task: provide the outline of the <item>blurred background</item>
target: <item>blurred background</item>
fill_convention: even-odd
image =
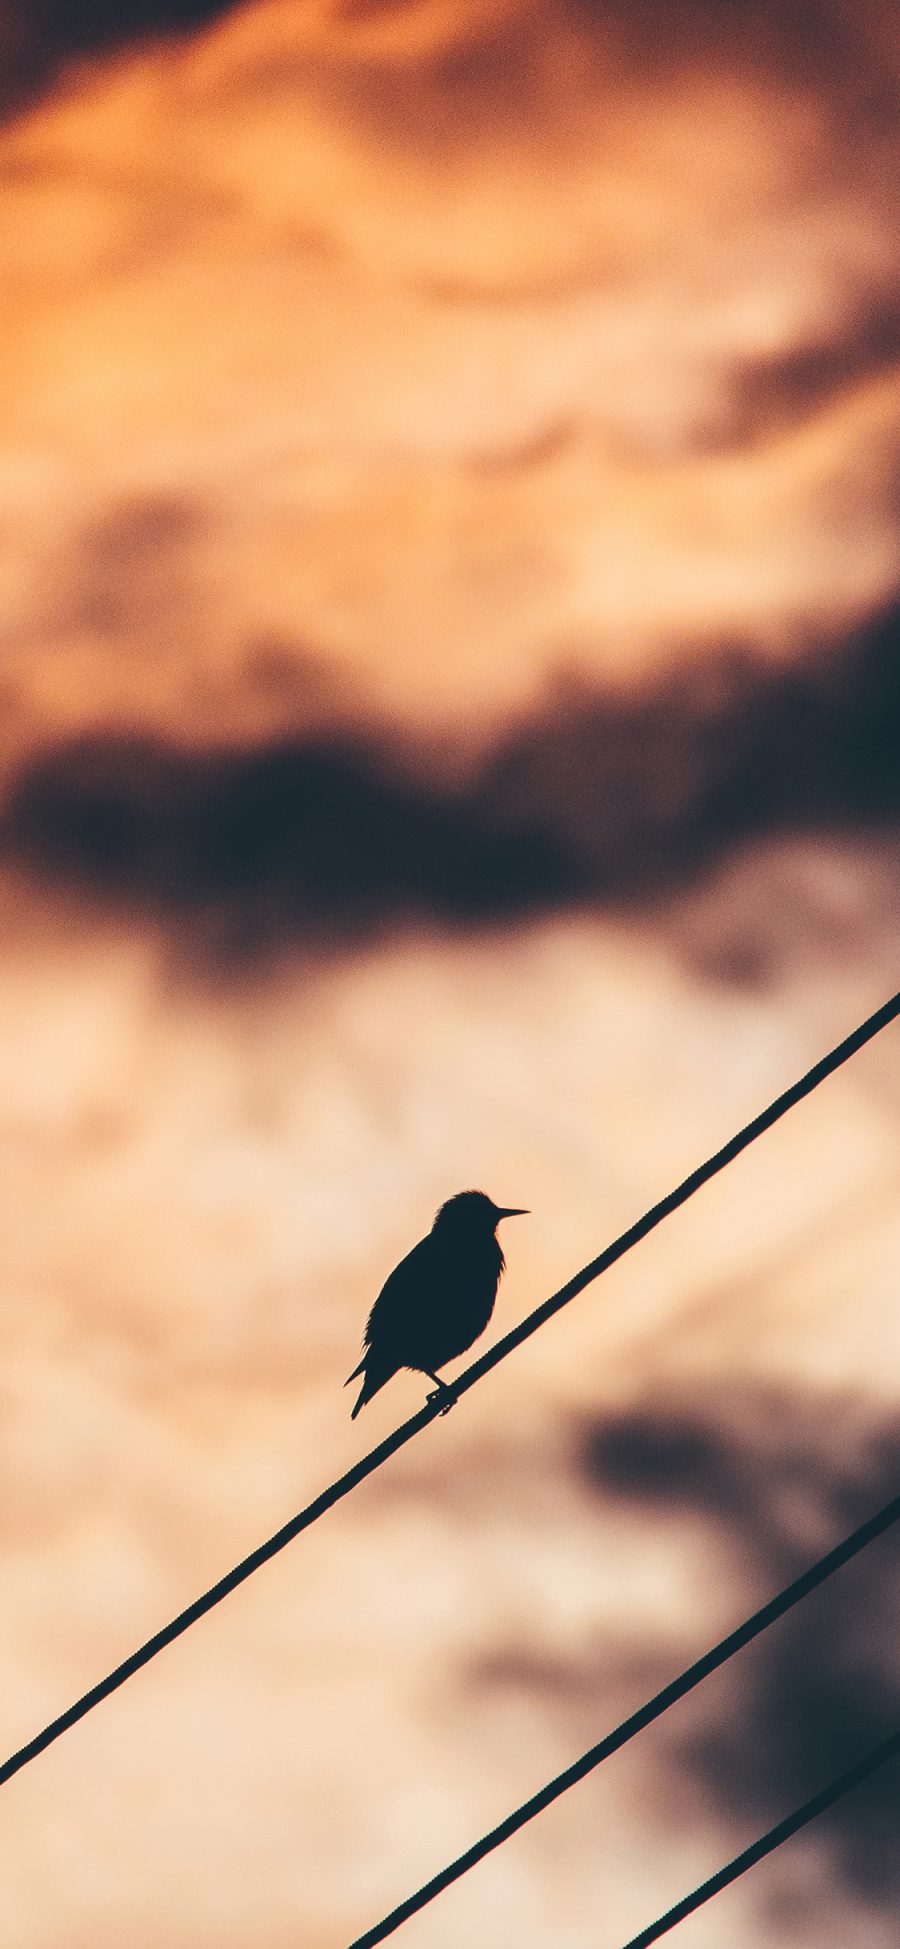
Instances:
[[[605,5],[584,0],[247,0],[1,3],[0,168],[0,1044],[3,1750],[10,1751],[422,1402],[422,1383],[400,1376],[351,1428],[345,1380],[375,1291],[447,1194],[471,1184],[534,1213],[505,1232],[510,1265],[491,1332],[503,1332],[897,987],[900,367],[896,262],[897,14],[878,0]],[[338,1949],[900,1486],[900,1035],[892,1029],[363,1489],[6,1789],[0,1918],[9,1949]],[[612,1949],[898,1722],[897,1556],[888,1539],[405,1930],[412,1948]],[[681,1930],[686,1949],[875,1949],[896,1941],[900,1774],[882,1776]]]

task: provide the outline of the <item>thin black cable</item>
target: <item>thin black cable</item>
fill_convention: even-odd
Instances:
[[[431,1400],[244,1559],[0,1765],[1,1786],[135,1674],[378,1468],[446,1409],[446,1396]],[[770,1127],[900,1015],[900,991],[860,1025],[686,1179],[563,1286],[474,1362],[453,1382],[449,1392],[456,1400],[571,1300],[623,1256]]]
[[[373,1949],[452,1884],[652,1723],[875,1540],[900,1521],[899,1495],[799,1576],[626,1719],[377,1923],[353,1941],[349,1949]]]
[[[898,1731],[813,1797],[777,1824],[653,1923],[629,1940],[623,1949],[647,1949],[703,1905],[880,1768],[900,1754],[900,1731]]]

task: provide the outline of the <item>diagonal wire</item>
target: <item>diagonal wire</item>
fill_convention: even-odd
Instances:
[[[378,1922],[353,1941],[349,1949],[374,1949],[440,1894],[669,1709],[900,1520],[900,1496],[896,1497],[782,1590],[597,1743]]]
[[[792,1108],[900,1015],[899,991],[853,1031],[585,1267],[463,1371],[448,1391],[457,1400],[592,1282],[598,1278]],[[429,1401],[278,1530],[0,1765],[0,1785],[4,1784],[172,1643],[430,1424],[447,1406],[446,1395]]]
[[[900,1730],[889,1737],[831,1783],[768,1831],[654,1922],[628,1941],[623,1949],[648,1949],[723,1889],[728,1886],[888,1762],[900,1755]]]

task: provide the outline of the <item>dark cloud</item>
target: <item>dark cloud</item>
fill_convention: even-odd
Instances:
[[[726,393],[704,420],[701,416],[695,431],[694,450],[740,450],[813,418],[871,379],[890,376],[897,370],[897,349],[900,342],[900,292],[883,289],[875,277],[867,293],[848,294],[846,308],[838,306],[828,326],[776,356],[747,361],[733,372]]]
[[[553,1525],[579,1555],[587,1552],[586,1592],[604,1565],[623,1581],[641,1558],[656,1570],[684,1560],[677,1615],[684,1620],[687,1591],[695,1592],[689,1623],[673,1629],[666,1600],[646,1606],[643,1630],[616,1625],[614,1609],[585,1641],[557,1631],[551,1610],[536,1613],[468,1659],[459,1674],[467,1702],[475,1698],[482,1724],[496,1708],[515,1703],[536,1744],[551,1724],[556,1749],[572,1760],[900,1492],[900,1417],[862,1397],[809,1391],[800,1379],[772,1386],[717,1373],[708,1388],[673,1385],[575,1427],[569,1461],[590,1498],[591,1517],[560,1488],[568,1472],[560,1465],[554,1509],[546,1508],[546,1471],[535,1478],[533,1496],[522,1498],[527,1462],[514,1493],[499,1475],[492,1501],[494,1520]],[[702,1684],[608,1764],[630,1780],[636,1819],[648,1830],[703,1835],[712,1859],[726,1860],[900,1727],[900,1677],[895,1624],[900,1558],[900,1533],[887,1533]],[[752,1898],[770,1921],[790,1913],[802,1941],[815,1939],[816,1920],[894,1916],[900,1894],[900,1770],[890,1767],[827,1813],[813,1835],[791,1842],[793,1855],[815,1845],[816,1874],[795,1876],[788,1856],[752,1882]]]
[[[222,0],[91,0],[87,5],[78,0],[0,0],[0,112],[16,109],[25,98],[50,85],[66,62],[136,40],[184,31],[201,25],[232,8]]]
[[[590,1430],[583,1452],[587,1477],[601,1495],[645,1511],[655,1524],[687,1520],[708,1530],[718,1580],[733,1578],[736,1613],[777,1590],[896,1493],[900,1484],[900,1426],[895,1417],[881,1424],[859,1402],[814,1400],[796,1389],[766,1390],[717,1384],[713,1397],[652,1400]],[[689,1795],[707,1819],[732,1826],[735,1846],[755,1836],[900,1725],[900,1678],[895,1627],[900,1541],[892,1532],[781,1621],[665,1722],[660,1796]],[[900,1809],[900,1768],[893,1768],[835,1808],[816,1833],[831,1868],[811,1902],[831,1894],[893,1908],[900,1893],[900,1861],[895,1842]]]
[[[472,922],[519,911],[573,891],[563,854],[538,831],[489,824],[472,803],[457,803],[393,775],[352,741],[268,748],[251,754],[198,756],[137,739],[93,739],[55,753],[31,767],[12,795],[3,827],[7,851],[49,879],[128,907],[152,910],[188,927],[205,954],[234,967],[303,940],[324,944],[338,928],[341,938],[377,932],[404,911],[436,912],[449,921]]]
[[[3,8],[14,20],[19,13],[33,46],[48,56],[68,54],[195,26],[233,9],[233,0],[93,0],[90,5],[81,4],[79,0],[32,0],[31,4],[17,6],[15,0]]]
[[[757,835],[889,827],[900,804],[900,665],[894,616],[834,655],[800,659],[788,670],[767,673],[737,650],[683,671],[652,692],[616,702],[564,687],[459,790],[392,753],[346,735],[277,744],[249,751],[191,751],[135,735],[96,736],[47,751],[25,766],[9,793],[0,822],[0,843],[7,857],[56,885],[183,923],[225,961],[255,958],[314,936],[376,932],[405,913],[470,925],[576,902],[635,903],[687,887],[707,865]],[[753,980],[763,974],[775,916],[755,918],[756,961],[742,973]],[[262,656],[265,681],[284,681],[284,650]],[[689,952],[703,959],[703,939],[687,918],[682,929]],[[731,975],[742,977],[739,940]]]

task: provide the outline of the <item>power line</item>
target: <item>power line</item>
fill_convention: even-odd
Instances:
[[[452,1384],[449,1392],[455,1401],[684,1203],[770,1127],[900,1015],[900,991],[858,1027],[585,1267],[468,1367]],[[431,1400],[206,1591],[0,1765],[0,1785],[4,1784],[134,1675],[377,1469],[446,1409],[446,1397]]]
[[[353,1941],[349,1949],[374,1949],[452,1884],[662,1715],[874,1541],[900,1521],[899,1495],[799,1576],[626,1719],[377,1923]]]
[[[896,1732],[835,1780],[772,1828],[652,1924],[630,1939],[623,1949],[647,1949],[712,1898],[879,1769],[900,1754],[900,1732]]]

